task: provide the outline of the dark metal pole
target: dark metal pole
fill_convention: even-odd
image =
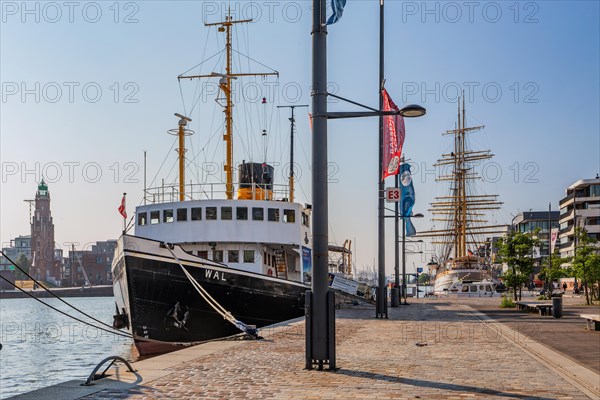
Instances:
[[[394,287],[391,292],[391,306],[396,308],[399,304],[399,292],[400,288],[399,269],[399,244],[400,239],[399,232],[399,202],[396,202],[394,212],[395,231],[394,240],[395,264],[394,270],[395,278]],[[399,174],[395,175],[395,187],[398,188],[400,187]]]
[[[376,318],[388,318],[387,311],[387,303],[385,271],[385,225],[384,210],[385,206],[384,201],[385,182],[382,178],[383,174],[383,116],[379,117],[379,151],[378,190],[378,285],[376,309]],[[381,91],[384,81],[384,0],[380,0],[380,67],[379,92],[379,109],[383,110],[383,96]]]
[[[402,215],[402,296],[404,300],[404,305],[407,305],[407,297],[406,290],[407,292],[406,275],[406,246],[405,248],[406,240],[406,220],[404,215]]]
[[[313,258],[311,324],[312,331],[309,339],[311,348],[310,358],[322,369],[323,363],[329,362],[330,370],[333,362],[329,358],[328,343],[332,321],[328,319],[328,199],[327,170],[327,121],[326,117],[327,109],[327,55],[326,51],[327,39],[327,29],[325,24],[326,8],[325,0],[313,0],[313,13],[312,48],[313,52],[312,83],[313,134],[312,147],[312,165],[313,171],[312,180],[313,226]]]

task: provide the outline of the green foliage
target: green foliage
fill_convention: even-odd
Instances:
[[[515,308],[516,306],[516,304],[512,298],[507,296],[502,296],[500,308]]]
[[[423,273],[419,275],[418,281],[419,285],[428,285],[430,280],[429,274]]]
[[[517,300],[517,292],[529,279],[534,270],[533,248],[539,246],[540,242],[537,236],[538,230],[530,233],[514,232],[510,233],[500,241],[498,253],[500,262],[508,264],[509,269],[501,276],[508,287],[512,287],[514,295],[514,299]]]
[[[572,260],[571,265],[572,271],[574,275],[580,282],[585,283],[590,287],[596,282],[600,282],[600,256],[598,253],[598,249],[596,246],[597,240],[588,236],[585,230],[577,228],[575,233],[577,242],[575,250],[575,255]],[[591,304],[589,295],[586,289],[586,304]]]
[[[28,273],[30,272],[31,262],[28,257],[24,254],[22,254],[17,258],[19,259],[15,260],[16,265]],[[15,278],[18,280],[26,280],[28,279],[25,274],[21,272],[18,268],[15,267]]]

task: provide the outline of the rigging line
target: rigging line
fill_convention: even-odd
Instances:
[[[173,142],[171,147],[164,158],[162,163],[153,179],[149,185],[149,187],[152,187],[164,165],[172,151],[174,147],[177,142],[177,138],[175,138],[174,137]]]
[[[236,53],[237,53],[242,57],[243,57],[247,58],[260,65],[278,74],[278,71],[252,58],[246,55],[241,53],[234,49],[231,50]]]
[[[186,74],[192,70],[198,67],[200,67],[205,63],[209,61],[213,58],[220,54],[221,54],[226,50],[221,50],[219,51],[208,58],[196,65],[195,65],[186,71],[178,75],[178,77],[184,76]],[[206,43],[207,43],[210,32],[207,36],[207,38]],[[205,49],[203,54],[205,54],[206,49],[206,45],[205,44]]]
[[[18,269],[25,275],[42,288],[60,301],[71,308],[94,321],[106,326],[110,327],[110,329],[116,329],[111,326],[99,320],[80,310],[74,306],[64,300],[45,287],[38,281],[30,275],[25,271],[10,258],[6,254],[4,251],[0,250],[0,253],[14,266]],[[23,290],[15,285],[11,282],[7,280],[12,285],[16,287],[25,293],[29,294]],[[42,301],[45,304],[53,308],[53,307]],[[0,277],[6,280],[1,274]],[[36,296],[31,296],[34,298]]]
[[[191,113],[194,111],[199,102],[202,97],[203,94],[206,87],[206,85],[204,85],[199,95],[197,97],[195,93],[195,99],[191,109],[190,112]],[[218,67],[219,63],[223,63],[222,57],[223,59],[224,52],[219,58],[215,64],[215,68],[212,69],[218,70],[217,65]],[[198,80],[198,82],[197,86],[201,85],[200,84],[200,80]],[[222,70],[222,64],[221,66],[220,70]]]

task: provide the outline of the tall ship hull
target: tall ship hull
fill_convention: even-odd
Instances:
[[[117,258],[113,268],[114,292],[117,309],[127,315],[131,333],[137,337],[135,344],[141,354],[171,351],[182,345],[239,334],[240,330],[226,320],[201,297],[183,271],[182,266],[190,273],[194,280],[204,288],[221,306],[247,325],[253,325],[258,328],[304,315],[304,296],[308,286],[301,283],[230,268],[195,257],[176,246],[173,251],[177,256],[178,262],[160,242],[132,236],[123,235],[118,242]]]
[[[491,281],[492,279],[492,275],[488,265],[486,264],[485,260],[478,257],[469,257],[458,263],[453,261],[445,263],[447,268],[437,271],[436,270],[434,285],[434,293],[439,294],[445,294],[453,283],[459,281],[466,283],[472,282]]]

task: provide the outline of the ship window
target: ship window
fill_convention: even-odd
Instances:
[[[279,209],[269,208],[268,211],[268,220],[271,221],[275,222],[279,222]]]
[[[492,292],[492,289],[490,285],[486,285],[485,287],[487,292]]]
[[[223,262],[223,251],[221,250],[214,250],[213,253],[213,260],[217,262]]]
[[[138,214],[138,225],[142,226],[147,224],[147,213],[145,212],[143,212]]]
[[[187,209],[185,208],[181,208],[177,209],[177,221],[187,221]]]
[[[271,263],[271,254],[267,254],[267,265],[269,265],[270,267]]]
[[[285,210],[284,211],[284,222],[291,223],[295,223],[295,210],[291,210],[287,209]]]
[[[480,285],[479,288],[480,291],[484,291],[484,285]]]
[[[217,208],[215,207],[207,207],[206,210],[206,219],[209,220],[216,220],[217,218]]]
[[[247,220],[248,218],[248,208],[246,207],[236,207],[236,216],[237,220]]]
[[[191,208],[191,220],[194,221],[202,220],[202,208],[198,207],[196,208]],[[207,219],[212,219],[210,218],[209,217],[209,212],[207,207]]]
[[[474,293],[477,292],[477,285],[470,285],[470,292]]]
[[[307,214],[303,213],[301,214],[302,224],[303,225],[307,227],[311,227],[309,225],[309,216]]]
[[[465,292],[464,293],[468,292],[469,288],[469,286],[467,285],[463,285],[461,288],[461,292]]]
[[[231,263],[239,263],[239,251],[237,250],[229,250],[228,253],[228,262]]]
[[[255,261],[255,254],[254,250],[244,250],[244,257],[243,262],[246,263],[254,263]]]
[[[202,251],[198,251],[197,253],[198,257],[205,258],[203,259],[208,259],[208,251],[204,251],[206,250]]]
[[[267,264],[267,253],[265,252],[263,252],[263,264]]]
[[[254,207],[253,209],[252,207],[252,212],[253,220],[262,221],[264,220],[264,209],[262,208]]]
[[[232,207],[221,207],[221,219],[224,220],[232,220]]]
[[[158,224],[160,221],[160,211],[151,211],[150,214],[150,223],[153,224]]]
[[[168,223],[174,222],[173,221],[173,210],[171,209],[167,209],[169,210],[163,210],[163,222]]]

